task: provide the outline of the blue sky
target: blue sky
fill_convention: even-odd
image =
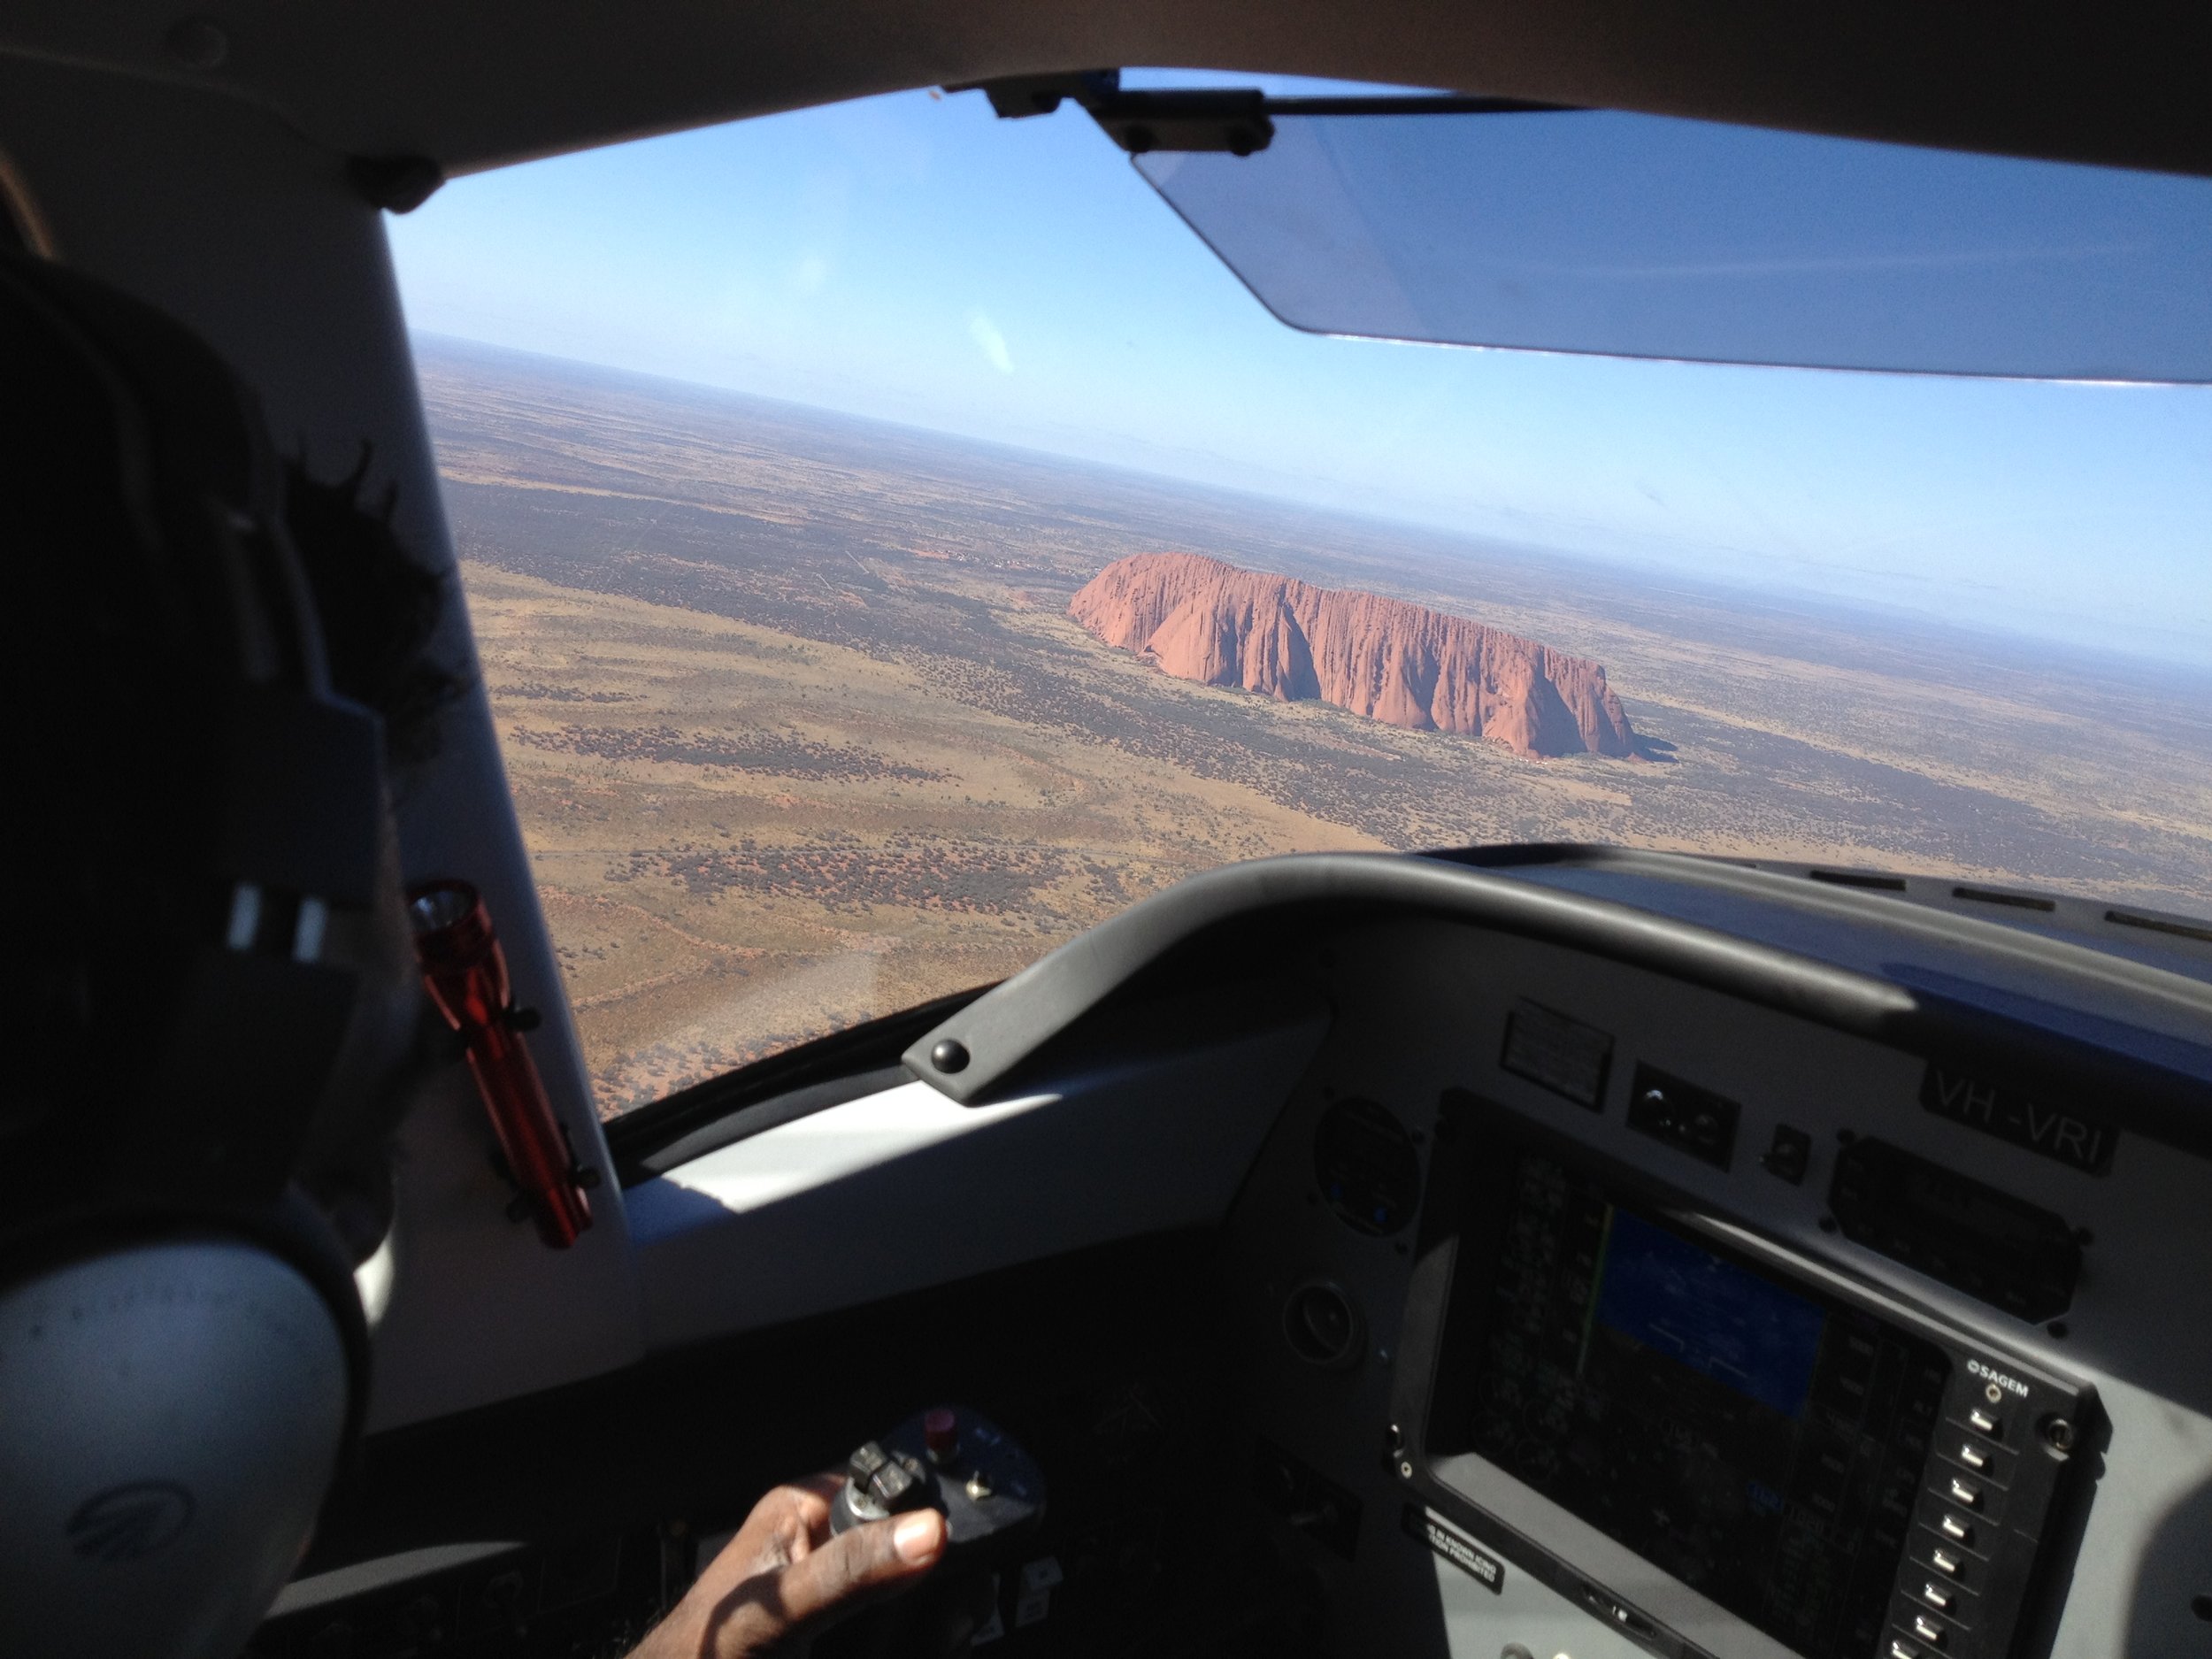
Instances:
[[[1648,568],[1671,568],[2212,663],[2212,388],[2066,385],[1719,367],[1416,346],[1300,334],[1271,319],[1079,112],[999,122],[980,96],[912,92],[571,156],[457,180],[390,231],[411,322],[420,329],[730,388]]]

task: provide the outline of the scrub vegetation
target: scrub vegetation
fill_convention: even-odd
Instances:
[[[2212,901],[2212,697],[2154,669],[1989,635],[1703,588],[777,404],[426,342],[423,374],[487,685],[603,1112],[613,1114],[782,1045],[1008,972],[1134,900],[1223,861],[1295,850],[1583,840],[1951,874],[2202,913]],[[1116,558],[1182,550],[1466,615],[1604,664],[1645,757],[1528,759],[1479,741],[1176,679],[1093,638],[1065,614],[1073,594]]]

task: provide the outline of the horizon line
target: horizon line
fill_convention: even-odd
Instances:
[[[2200,645],[2197,656],[2180,657],[2086,641],[2001,623],[1962,621],[1926,608],[1851,599],[1782,580],[1770,587],[1656,560],[1647,563],[1547,543],[1511,540],[1427,520],[1275,494],[1253,487],[1153,470],[1131,464],[772,394],[718,382],[402,324],[409,341],[457,347],[641,381],[655,386],[726,397],[918,435],[936,442],[994,450],[1033,463],[1087,468],[1128,479],[1260,502],[1279,511],[1333,515],[1385,531],[1417,534],[1533,563],[1578,566],[1633,585],[1669,594],[1680,583],[1714,601],[1735,600],[1746,609],[1784,611],[1809,608],[1837,619],[1851,618],[1980,641],[1991,648],[2057,649],[2077,659],[2078,667],[2183,675],[2212,682],[2212,644]]]

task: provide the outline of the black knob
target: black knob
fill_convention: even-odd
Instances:
[[[944,1039],[936,1043],[929,1053],[932,1064],[942,1073],[956,1073],[965,1069],[970,1060],[969,1050],[955,1039]]]
[[[865,1488],[868,1496],[883,1510],[895,1512],[916,1507],[927,1500],[930,1492],[915,1470],[901,1459],[894,1458],[886,1461],[869,1479]]]
[[[868,1441],[856,1449],[849,1459],[848,1477],[856,1486],[864,1486],[869,1480],[888,1460],[881,1447],[876,1441]]]

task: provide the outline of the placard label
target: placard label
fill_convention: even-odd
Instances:
[[[1601,1110],[1614,1044],[1609,1034],[1530,1002],[1520,1001],[1509,1011],[1500,1065],[1504,1069],[1591,1110]]]
[[[1494,1594],[1502,1592],[1504,1570],[1502,1563],[1479,1546],[1473,1539],[1425,1507],[1408,1503],[1403,1511],[1403,1522],[1408,1533],[1427,1543],[1433,1552],[1455,1565]]]
[[[1931,1064],[1924,1076],[1920,1098],[1925,1110],[2094,1176],[2108,1173],[2117,1131],[2091,1116],[2042,1102],[2010,1087],[2003,1087]]]

